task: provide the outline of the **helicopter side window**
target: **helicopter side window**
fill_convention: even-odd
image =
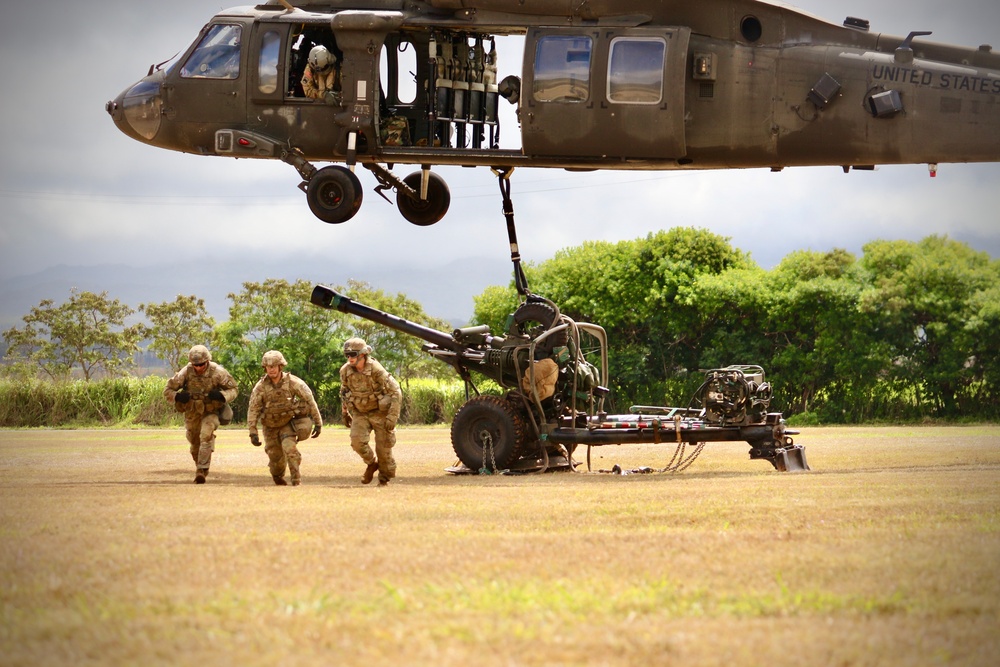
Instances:
[[[237,79],[240,72],[240,50],[242,29],[240,25],[218,24],[211,26],[199,44],[186,61],[181,70],[181,77],[186,78]]]
[[[290,43],[288,78],[286,89],[286,97],[307,99],[303,90],[301,80],[306,69],[309,53],[314,46],[324,45],[336,59],[335,67],[337,71],[335,89],[340,91],[340,71],[343,60],[343,52],[338,48],[335,34],[328,28],[309,25],[303,25],[292,32]]]
[[[533,95],[535,100],[541,102],[564,102],[575,103],[586,102],[590,95],[590,68],[593,44],[591,37],[573,36],[547,36],[538,41],[534,63],[534,72]]]
[[[277,90],[278,80],[278,69],[280,38],[277,32],[269,31],[262,37],[258,76],[259,81],[258,86],[262,94],[272,94]]]
[[[611,44],[608,72],[608,84],[607,97],[610,102],[640,104],[660,104],[663,96],[663,84],[666,43],[662,38],[615,38]]]

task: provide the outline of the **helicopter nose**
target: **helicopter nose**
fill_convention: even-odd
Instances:
[[[143,79],[124,91],[116,99],[106,102],[106,110],[119,129],[128,136],[141,141],[152,141],[160,129],[162,101],[160,81],[155,75]]]

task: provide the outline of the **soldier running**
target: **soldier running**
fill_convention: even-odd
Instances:
[[[386,486],[391,478],[395,477],[396,465],[392,453],[395,442],[395,426],[401,410],[402,393],[398,383],[379,362],[371,357],[372,348],[359,338],[351,338],[344,343],[344,350],[347,361],[340,369],[342,414],[345,425],[350,427],[350,437],[352,449],[359,454],[367,465],[361,481],[365,485],[372,481],[374,474],[378,470],[379,486]],[[369,435],[373,430],[375,434],[375,454],[369,446]]]
[[[237,384],[228,371],[218,364],[211,361],[211,352],[203,345],[195,345],[188,351],[189,363],[168,380],[163,395],[177,410],[185,415],[186,438],[190,444],[190,453],[196,465],[195,484],[204,484],[208,475],[215,441],[215,432],[220,424],[228,424],[232,419],[232,410],[229,404],[238,394]]]
[[[263,355],[262,362],[266,375],[259,380],[253,388],[249,402],[248,415],[249,437],[254,447],[261,444],[258,434],[258,420],[263,423],[265,450],[269,458],[269,466],[275,485],[287,485],[284,476],[287,465],[293,486],[298,486],[301,480],[300,473],[301,456],[296,443],[310,437],[319,437],[322,426],[322,418],[312,392],[303,380],[283,370],[287,363],[281,352],[271,349]]]

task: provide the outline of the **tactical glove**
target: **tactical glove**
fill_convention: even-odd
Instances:
[[[190,399],[190,393],[183,390],[176,393],[175,398],[175,403],[186,404]]]
[[[345,426],[349,428],[352,424],[352,418],[349,412],[343,410],[342,415],[342,419]]]
[[[249,435],[252,446],[260,446],[261,444],[258,433],[254,432]]]
[[[222,393],[222,392],[216,389],[217,390],[211,390],[207,395],[210,400],[218,402],[226,402],[225,396]]]
[[[322,427],[318,423],[313,426],[311,437],[314,438],[318,437],[320,435]]]

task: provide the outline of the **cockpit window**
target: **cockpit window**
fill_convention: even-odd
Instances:
[[[540,102],[568,102],[573,103],[586,102],[590,95],[590,68],[592,49],[592,38],[584,36],[548,36],[540,39],[537,45],[534,67],[533,97]]]
[[[242,27],[239,25],[217,24],[210,27],[207,33],[185,63],[181,70],[181,76],[186,78],[237,79],[240,72],[240,51]]]
[[[619,103],[646,104],[659,104],[663,96],[663,83],[666,42],[660,38],[630,38],[615,38],[611,44],[608,72],[608,87],[607,96],[609,101]]]

